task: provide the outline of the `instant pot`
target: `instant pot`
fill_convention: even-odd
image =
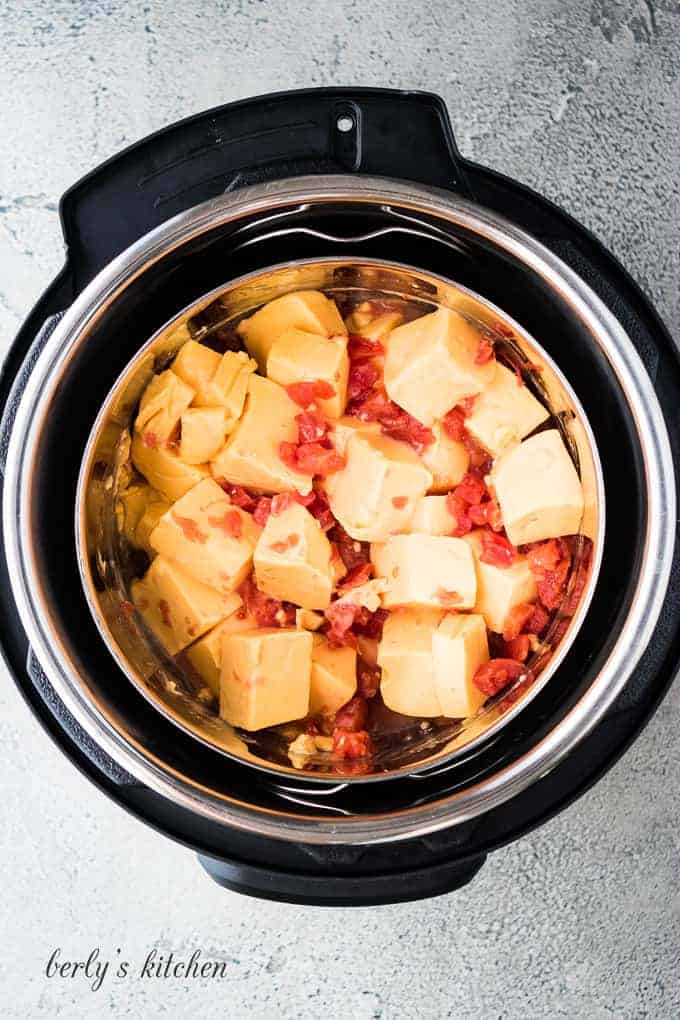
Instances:
[[[639,733],[674,676],[680,654],[680,546],[677,533],[676,485],[680,472],[678,351],[654,310],[627,273],[591,234],[544,198],[493,171],[460,159],[442,100],[429,94],[370,89],[322,89],[281,94],[230,104],[164,129],[102,165],[64,194],[60,208],[67,255],[65,266],[34,308],[9,351],[0,381],[2,494],[2,651],[16,683],[52,738],[87,776],[121,805],[162,832],[196,850],[205,869],[223,886],[262,897],[314,904],[371,904],[414,899],[453,890],[471,880],[488,854],[554,815],[597,780]],[[177,335],[176,325],[215,333],[235,314],[226,295],[250,280],[292,290],[316,271],[325,290],[347,286],[356,266],[369,273],[407,275],[421,299],[440,300],[446,286],[507,318],[518,336],[536,340],[578,409],[596,478],[597,561],[585,602],[552,673],[503,720],[452,752],[369,777],[331,776],[271,767],[202,738],[131,680],[92,607],[97,592],[106,596],[106,571],[90,561],[79,515],[79,478],[107,438],[99,412],[146,346]],[[133,406],[122,398],[116,405],[123,427]]]

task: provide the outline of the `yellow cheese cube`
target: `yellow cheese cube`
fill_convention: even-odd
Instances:
[[[304,494],[311,492],[311,477],[290,469],[280,457],[279,446],[282,441],[297,442],[298,432],[295,416],[302,410],[288,396],[283,388],[276,383],[257,375],[252,375],[249,380],[248,395],[244,413],[222,450],[211,463],[212,474],[231,483],[274,493],[294,489]]]
[[[425,495],[416,504],[414,515],[411,521],[409,532],[416,533],[445,536],[450,535],[455,526],[455,522],[447,507],[447,498],[443,495]]]
[[[326,479],[326,489],[333,514],[353,538],[368,541],[384,541],[392,534],[407,529],[413,514],[416,501],[425,493],[431,483],[432,477],[413,450],[405,444],[382,435],[358,431],[347,440],[345,451],[346,466]]]
[[[145,437],[146,444],[162,447],[171,437],[178,425],[182,414],[189,406],[194,397],[194,390],[172,371],[168,370],[152,377],[142,396],[135,424],[135,430]]]
[[[388,588],[383,597],[383,606],[387,608],[409,605],[459,610],[474,608],[477,592],[474,559],[470,548],[462,539],[450,537],[419,534],[405,534],[391,537],[386,543],[371,545],[371,558],[377,574],[386,579]]]
[[[150,543],[150,537],[162,516],[170,509],[171,504],[159,496],[148,503],[135,529],[133,543],[145,551],[152,559],[157,554]]]
[[[334,389],[334,396],[316,401],[320,411],[328,418],[337,419],[343,414],[346,402],[349,367],[349,359],[347,353],[347,340],[345,336],[327,337],[308,333],[298,329],[289,329],[276,338],[271,347],[267,358],[266,371],[268,377],[284,386],[295,383],[320,381],[328,383]]]
[[[334,448],[342,455],[346,455],[347,444],[352,436],[358,433],[364,435],[381,435],[381,428],[379,424],[375,422],[365,422],[355,417],[349,416],[344,416],[333,422],[333,429],[332,436]]]
[[[132,443],[131,452],[132,462],[135,467],[159,493],[171,502],[180,498],[196,484],[210,475],[208,468],[203,465],[191,465],[181,460],[175,451],[166,447],[149,447],[139,435],[134,435]]]
[[[241,322],[237,328],[237,332],[242,338],[248,351],[258,362],[260,369],[264,371],[271,346],[282,333],[289,329],[297,329],[324,336],[346,335],[346,328],[334,302],[318,291],[297,291],[270,301],[254,314]]]
[[[143,579],[132,583],[131,588],[132,599],[147,626],[155,635],[171,656],[176,654],[217,624],[231,612],[232,598],[197,581],[176,564],[162,556],[156,556]]]
[[[232,592],[243,582],[250,571],[254,549],[260,532],[251,515],[232,505],[228,497],[213,479],[205,479],[178,500],[161,519],[150,537],[150,543],[157,552],[179,564],[185,571],[200,581],[222,592]]]
[[[520,385],[513,371],[498,363],[494,377],[474,401],[471,413],[466,417],[465,424],[468,431],[479,443],[495,457],[533,431],[549,417],[549,413],[525,385]]]
[[[482,365],[475,364],[480,335],[474,327],[458,313],[448,309],[443,308],[396,328],[391,334],[385,360],[385,386],[389,397],[425,425],[431,425],[443,416],[463,398],[480,392],[493,378],[496,366],[494,360]]]
[[[221,448],[225,440],[227,423],[224,408],[216,407],[191,407],[181,415],[181,430],[179,448],[179,457],[188,464],[202,464],[212,459]]]
[[[433,636],[442,618],[442,613],[431,609],[395,610],[386,620],[378,650],[378,663],[382,671],[380,686],[381,696],[386,706],[396,712],[411,716],[435,717],[443,715],[435,686],[432,647]]]
[[[463,539],[474,552],[477,577],[477,597],[474,611],[484,616],[487,627],[494,632],[502,633],[506,618],[516,604],[533,602],[537,597],[537,586],[526,557],[519,554],[509,567],[500,567],[483,562],[480,558],[482,551],[482,544],[479,531],[473,531]]]
[[[296,610],[295,619],[297,629],[302,629],[310,631],[317,631],[325,621],[324,615],[317,612],[300,608]]]
[[[227,618],[188,648],[186,654],[188,660],[215,695],[219,697],[223,639],[225,635],[258,628],[254,617],[245,613],[240,596],[234,592],[228,598],[232,607]]]
[[[313,714],[333,714],[353,696],[357,688],[356,671],[356,650],[347,646],[332,649],[324,638],[317,636],[314,640],[312,651],[311,677],[309,711]]]
[[[346,604],[365,608],[374,613],[381,607],[382,597],[388,589],[388,584],[384,578],[374,578],[364,583],[350,588],[337,599],[337,603]]]
[[[226,636],[223,641],[220,692],[220,715],[232,725],[248,730],[256,730],[302,718],[308,714],[310,690],[311,658],[313,639],[309,631],[272,628],[244,632]]]
[[[576,470],[558,431],[554,429],[542,432],[503,453],[495,462],[491,475],[491,482],[500,505],[507,536],[514,545],[521,545],[554,537],[578,533],[584,507],[583,491]]]
[[[221,357],[217,352],[193,340],[189,340],[179,351],[172,365],[172,370],[176,374],[198,393],[206,387],[215,374],[220,363]]]
[[[432,643],[435,687],[443,715],[453,718],[465,718],[475,714],[487,697],[471,682],[478,667],[489,659],[486,625],[483,616],[475,614],[447,614],[436,629]]]
[[[293,503],[278,514],[271,513],[257,543],[254,555],[254,563],[256,582],[259,589],[269,595],[279,599],[289,601],[306,609],[325,609],[330,603],[334,577],[331,562],[331,548],[330,543],[316,520],[305,507],[297,503]]]
[[[425,447],[422,454],[422,460],[433,476],[433,480],[429,490],[432,493],[444,493],[459,484],[468,469],[469,461],[469,455],[463,443],[450,438],[442,427],[441,423],[437,422],[431,427],[435,437],[434,442]]]
[[[212,378],[197,392],[194,401],[195,407],[220,407],[224,409],[227,432],[231,432],[242,414],[249,386],[249,380],[256,367],[256,362],[243,352],[226,351],[222,356]]]

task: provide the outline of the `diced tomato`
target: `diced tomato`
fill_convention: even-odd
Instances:
[[[480,691],[488,696],[493,696],[515,681],[527,671],[523,663],[509,658],[494,658],[479,666],[473,677],[473,683]]]
[[[505,568],[511,566],[516,557],[516,550],[506,537],[485,528],[481,533],[482,551],[480,555],[480,561],[499,567]]]
[[[495,358],[494,347],[492,342],[487,337],[482,337],[479,341],[477,350],[474,359],[474,363],[479,366],[486,364]]]
[[[172,510],[172,518],[181,530],[184,537],[189,541],[201,544],[206,544],[208,536],[199,528],[197,523],[193,518],[182,516]]]
[[[294,625],[295,619],[295,607],[267,595],[256,587],[254,581],[251,576],[241,586],[239,590],[247,613],[253,615],[259,627],[281,627]]]
[[[464,437],[467,433],[465,425],[465,415],[462,409],[458,407],[455,407],[445,415],[442,421],[442,427],[447,436],[459,442],[463,441]]]
[[[298,443],[322,442],[327,439],[328,433],[328,422],[315,412],[311,411],[305,411],[295,416],[298,429]]]
[[[588,580],[592,550],[592,542],[586,538],[582,540],[588,544],[582,552],[580,560],[565,604],[562,611],[569,617],[573,616],[577,609]]]
[[[388,611],[383,609],[379,609],[372,613],[367,610],[361,617],[356,619],[352,628],[355,632],[365,637],[380,640],[382,637],[382,633],[384,624],[389,615]]]
[[[224,534],[235,539],[239,539],[242,534],[242,519],[237,509],[228,509],[222,517],[208,517],[208,521],[211,526],[222,530]]]
[[[143,433],[142,438],[143,445],[150,449],[156,449],[159,445],[159,440],[157,434],[150,430],[148,430]]]
[[[333,602],[324,612],[329,625],[326,631],[326,637],[330,645],[335,646],[347,644],[355,645],[355,638],[350,632],[361,607],[347,603]]]
[[[262,496],[258,499],[253,512],[253,519],[259,526],[264,527],[271,511],[272,501],[271,497]]]
[[[294,383],[285,387],[286,391],[291,399],[301,407],[306,408],[319,399],[327,399],[332,398],[335,394],[335,389],[328,382],[321,380]]]
[[[454,491],[455,495],[466,503],[472,505],[479,505],[482,501],[488,497],[488,491],[485,483],[482,477],[476,472],[467,472],[459,484],[455,487]]]
[[[547,627],[550,618],[547,612],[540,603],[536,602],[532,608],[532,614],[525,626],[526,632],[540,636]]]
[[[505,642],[505,653],[508,658],[524,663],[528,657],[531,647],[530,638],[528,634],[520,634],[514,638]]]
[[[478,505],[473,505],[468,508],[468,513],[471,520],[475,525],[480,527],[487,526],[491,527],[493,531],[501,531],[503,528],[503,521],[500,507],[496,501],[491,498]]]
[[[378,379],[380,374],[376,366],[367,361],[352,364],[349,374],[348,387],[347,391],[349,400],[360,400],[367,396]]]
[[[303,443],[299,445],[281,441],[279,448],[281,459],[291,468],[303,474],[326,476],[339,470],[344,467],[346,462],[345,458],[334,449],[329,449],[316,442]]]
[[[370,735],[366,731],[348,732],[338,728],[333,734],[333,756],[338,759],[357,759],[370,758],[373,752],[373,747]]]
[[[460,401],[458,406],[465,418],[469,416],[473,413],[476,402],[478,398],[478,395],[473,395],[464,398]]]
[[[370,561],[370,549],[368,543],[364,543],[352,538],[339,523],[336,523],[329,536],[336,545],[345,567],[350,570],[358,564],[362,564]]]
[[[348,355],[351,360],[366,359],[375,357],[384,353],[384,347],[379,341],[366,338],[356,334],[350,334],[348,340]]]
[[[315,518],[323,531],[327,531],[331,529],[336,522],[331,510],[325,493],[321,490],[316,489],[310,494],[311,499],[307,506],[310,512]]]
[[[363,658],[358,658],[356,670],[357,676],[357,688],[360,695],[364,698],[373,698],[377,693],[380,683],[381,672],[380,668],[367,662]]]
[[[236,506],[249,512],[253,512],[258,498],[252,494],[245,488],[237,485],[232,485],[222,480],[218,480],[221,486],[229,496],[232,503]]]
[[[396,409],[381,419],[381,431],[391,438],[405,442],[411,446],[416,452],[421,453],[424,448],[434,442],[434,433],[415,418],[407,412],[393,405]]]
[[[351,732],[356,732],[364,729],[367,721],[367,704],[365,699],[361,695],[356,695],[336,711],[334,723],[335,728]]]
[[[276,493],[272,498],[270,510],[272,516],[278,516],[291,506],[293,503],[298,502],[293,493],[289,492]]]
[[[527,603],[521,603],[514,606],[505,618],[503,630],[503,637],[506,642],[511,641],[522,633],[533,616],[534,610],[534,605]]]
[[[529,565],[533,573],[538,576],[542,576],[546,572],[555,570],[559,563],[564,558],[562,548],[558,539],[550,539],[546,541],[532,544],[525,549]]]
[[[470,507],[464,500],[457,496],[455,490],[448,493],[446,497],[446,508],[455,521],[455,526],[452,530],[451,534],[455,537],[461,537],[472,530],[473,523],[469,514]]]
[[[528,548],[527,557],[530,568],[536,579],[538,588],[540,601],[549,610],[554,610],[559,607],[563,599],[571,564],[571,554],[568,543],[563,539],[551,539],[545,542],[534,544]]]
[[[363,584],[369,580],[373,573],[373,565],[369,562],[364,562],[356,565],[349,570],[342,580],[338,588],[343,593],[347,591]]]
[[[391,402],[383,388],[375,388],[367,397],[361,400],[354,401],[350,401],[347,406],[346,413],[351,416],[357,417],[364,421],[379,421],[383,417],[390,414],[391,408]]]

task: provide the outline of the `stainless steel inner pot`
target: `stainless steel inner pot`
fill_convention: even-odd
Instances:
[[[140,395],[153,373],[165,369],[189,336],[202,342],[229,331],[237,321],[268,301],[295,290],[318,289],[341,301],[395,298],[409,302],[420,314],[439,306],[454,308],[484,328],[492,330],[506,357],[521,368],[559,426],[582,479],[586,508],[580,533],[594,543],[586,587],[574,618],[568,620],[558,612],[542,643],[526,665],[533,668],[549,659],[534,684],[520,693],[510,710],[499,707],[510,691],[505,690],[470,719],[443,723],[428,721],[424,730],[416,719],[403,723],[376,757],[371,775],[340,776],[351,783],[416,771],[467,753],[495,734],[543,688],[563,660],[587,608],[596,580],[604,539],[604,497],[601,470],[594,439],[583,408],[557,366],[542,348],[500,310],[461,286],[402,265],[375,261],[325,259],[270,268],[232,281],[185,309],[146,343],[115,384],[97,418],[83,461],[75,513],[81,576],[99,631],[126,675],[168,718],[217,750],[279,773],[300,775],[287,758],[286,728],[250,734],[237,732],[217,715],[216,705],[203,699],[204,689],[192,685],[186,669],[161,649],[136,613],[131,614],[129,580],[138,575],[134,553],[121,536],[118,522],[119,496],[136,477],[129,459],[132,427]],[[330,755],[319,755],[307,765],[315,777],[337,783],[340,772]],[[572,582],[577,568],[584,549],[576,548]]]
[[[675,495],[669,446],[664,423],[654,392],[636,353],[620,325],[585,284],[544,247],[504,219],[444,192],[387,180],[336,176],[297,179],[243,189],[188,211],[155,230],[114,260],[81,294],[56,329],[35,366],[18,411],[9,452],[3,507],[6,547],[15,598],[30,641],[57,693],[82,726],[105,751],[140,781],[182,805],[210,817],[264,835],[311,841],[376,842],[430,832],[469,818],[502,803],[553,767],[596,724],[623,686],[653,631],[666,589],[672,548]],[[172,770],[138,732],[125,731],[97,696],[96,676],[83,676],[59,628],[40,573],[30,525],[35,507],[36,452],[62,372],[112,303],[123,299],[128,284],[158,259],[217,226],[254,214],[274,220],[279,209],[295,204],[302,208],[331,202],[368,203],[389,207],[416,223],[421,215],[453,225],[520,260],[565,302],[614,371],[633,417],[644,462],[647,509],[646,534],[635,600],[599,675],[557,725],[526,753],[490,778],[435,801],[392,815],[367,815],[342,821],[262,810],[201,786]],[[576,457],[593,471],[595,567],[581,606],[563,642],[577,629],[591,593],[601,549],[604,508],[596,454],[585,416],[556,366],[548,363],[551,406],[578,424],[572,432]],[[117,385],[90,442],[79,492],[83,495],[88,471],[102,453],[106,422],[126,427],[133,395],[125,388],[147,357],[146,371],[177,348],[179,322],[174,322],[148,343]],[[426,283],[438,300],[449,301],[483,321],[488,314],[507,322],[507,317],[470,293],[426,273],[396,266],[394,270]],[[227,315],[239,315],[272,296],[255,276],[225,290],[241,295]],[[110,647],[114,637],[91,586],[88,560],[80,562],[90,600]],[[294,289],[309,267],[290,267],[273,280],[275,288]],[[515,322],[510,324],[530,360],[547,360]],[[87,537],[83,514],[79,515],[80,552],[85,553]],[[139,684],[140,674],[126,666],[121,650],[113,648],[119,662]],[[322,286],[333,263],[321,262],[316,267]],[[177,702],[164,702],[163,710],[177,713]],[[523,708],[521,700],[504,719]],[[550,681],[547,668],[538,684]],[[465,742],[480,736],[466,731]],[[186,715],[181,725],[192,728]]]

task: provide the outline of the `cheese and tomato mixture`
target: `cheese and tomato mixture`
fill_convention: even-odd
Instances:
[[[220,353],[193,340],[186,342],[170,367],[153,378],[142,397],[134,425],[131,460],[142,479],[122,493],[119,508],[124,536],[151,558],[147,572],[130,586],[134,606],[169,655],[181,655],[213,694],[227,723],[248,731],[299,721],[289,757],[297,767],[330,750],[338,769],[369,770],[385,709],[410,718],[465,718],[477,714],[488,698],[533,680],[527,661],[539,647],[555,609],[572,615],[586,577],[576,578],[565,599],[573,549],[584,509],[580,479],[548,412],[511,368],[496,359],[493,335],[445,307],[405,322],[407,308],[363,301],[343,319],[335,302],[318,291],[280,296],[241,322],[236,329],[245,350]]]

